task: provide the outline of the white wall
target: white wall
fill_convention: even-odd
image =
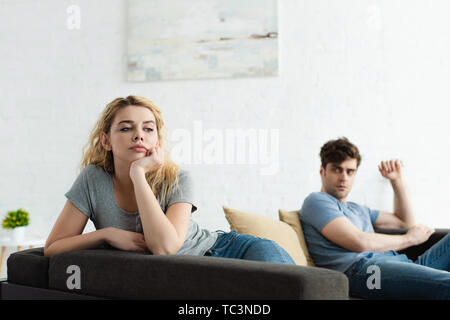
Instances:
[[[135,94],[149,97],[161,107],[170,130],[186,129],[194,132],[194,121],[201,121],[204,130],[216,129],[223,133],[226,129],[248,128],[279,131],[279,172],[266,176],[260,174],[261,165],[188,165],[195,179],[199,210],[195,218],[204,228],[229,230],[221,205],[262,214],[277,219],[277,208],[299,209],[306,194],[320,189],[318,149],[329,139],[345,135],[359,147],[363,160],[350,199],[379,209],[390,210],[392,206],[392,191],[388,182],[378,174],[377,165],[383,159],[400,158],[405,165],[404,170],[419,222],[435,227],[450,227],[450,215],[447,206],[449,171],[446,166],[450,155],[448,132],[450,92],[447,88],[450,76],[450,22],[447,16],[450,6],[446,0],[425,1],[399,0],[380,1],[352,0],[279,0],[279,77],[260,78],[132,83],[126,82],[126,0],[65,1],[3,0],[0,4],[0,147],[0,216],[22,207],[31,213],[30,235],[46,237],[66,200],[64,196],[76,177],[82,148],[95,121],[107,103],[116,97]],[[66,26],[68,16],[67,9],[73,3],[81,8],[80,30],[69,30]],[[91,223],[86,230],[94,230]]]

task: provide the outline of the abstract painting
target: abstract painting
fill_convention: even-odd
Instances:
[[[278,45],[277,0],[128,0],[128,61],[127,76],[129,81],[148,81],[217,78],[276,76],[278,72]]]

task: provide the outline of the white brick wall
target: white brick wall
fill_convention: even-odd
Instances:
[[[350,199],[387,211],[392,208],[392,192],[388,182],[381,178],[377,170],[378,161],[393,157],[401,158],[405,165],[404,171],[420,222],[436,227],[450,227],[450,217],[447,206],[449,172],[447,164],[450,153],[448,138],[450,57],[450,24],[447,14],[450,4],[444,0],[430,2],[417,0],[367,1],[279,0],[280,76],[269,78],[128,83],[125,79],[126,63],[126,0],[67,1],[2,0],[0,4],[0,147],[0,214],[21,207],[31,212],[30,234],[46,237],[66,200],[64,196],[76,177],[76,168],[89,132],[105,105],[115,97],[136,94],[150,97],[161,107],[171,131],[182,128],[192,130],[194,121],[201,120],[205,129],[227,130],[235,128],[280,129],[279,173],[270,177],[259,175],[259,166],[239,165],[188,165],[195,179],[199,210],[195,218],[204,228],[229,230],[222,211],[222,204],[276,218],[278,208],[298,209],[307,194],[320,189],[318,152],[322,144],[329,139],[345,135],[358,145],[364,158]],[[71,3],[81,7],[81,30],[66,29],[67,8]]]

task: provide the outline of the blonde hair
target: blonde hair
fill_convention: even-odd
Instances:
[[[167,144],[166,137],[167,133],[161,110],[150,100],[146,98],[137,96],[130,95],[125,98],[116,98],[106,106],[97,122],[92,130],[88,141],[83,148],[83,157],[79,169],[82,170],[87,166],[91,164],[102,168],[110,174],[114,174],[114,160],[112,152],[105,149],[101,143],[101,132],[108,134],[111,128],[114,119],[117,112],[121,109],[131,105],[136,106],[140,106],[148,108],[154,115],[156,122],[159,144],[164,154],[164,162],[162,167],[155,171],[146,173],[146,179],[156,198],[160,197],[160,199],[163,203],[167,203],[169,195],[172,193],[173,189],[178,187],[178,178],[179,166],[170,159],[167,150],[163,147]]]

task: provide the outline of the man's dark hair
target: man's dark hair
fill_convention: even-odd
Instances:
[[[342,137],[335,140],[331,140],[324,144],[321,149],[320,154],[322,166],[324,169],[328,163],[341,163],[349,158],[357,160],[357,167],[359,167],[361,160],[361,156],[357,147],[349,141],[346,137]]]

